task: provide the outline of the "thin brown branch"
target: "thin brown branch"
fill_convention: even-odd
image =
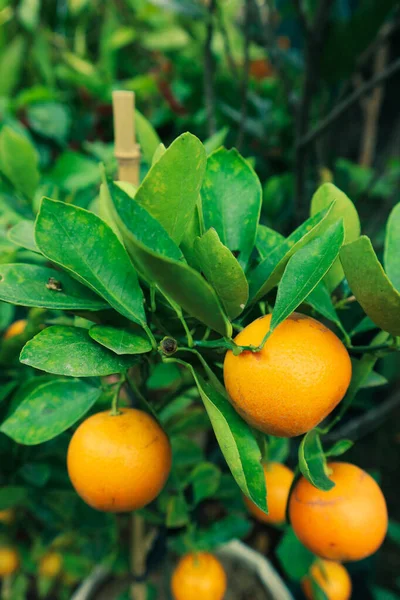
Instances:
[[[391,412],[400,406],[400,393],[396,392],[378,406],[349,421],[341,426],[335,429],[324,437],[325,442],[333,442],[345,438],[355,440],[359,439],[378,428],[389,416]]]
[[[363,96],[373,89],[378,85],[392,76],[398,71],[400,70],[400,58],[391,63],[388,67],[377,76],[372,78],[357,90],[356,90],[351,94],[342,102],[335,107],[322,121],[300,139],[297,144],[297,148],[303,148],[307,146],[323,133],[339,118]]]
[[[214,31],[214,16],[216,9],[216,0],[210,0],[208,11],[208,20],[206,30],[206,37],[204,51],[204,90],[208,129],[208,135],[211,136],[216,132],[215,97],[214,88],[214,80],[215,68],[214,59],[212,51],[212,46]]]
[[[241,150],[243,143],[248,111],[248,94],[249,82],[250,60],[250,37],[251,15],[251,8],[252,0],[246,0],[245,5],[244,30],[244,52],[243,73],[241,87],[241,115],[236,145],[239,151]]]

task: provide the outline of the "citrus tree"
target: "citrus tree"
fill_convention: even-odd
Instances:
[[[328,599],[330,568],[321,561],[359,560],[377,551],[386,534],[387,510],[381,490],[371,476],[352,464],[328,461],[346,452],[352,443],[342,438],[332,446],[324,442],[373,373],[377,358],[398,350],[400,330],[399,209],[396,205],[387,224],[384,271],[367,236],[360,236],[360,221],[352,201],[331,183],[323,184],[311,198],[310,217],[286,238],[260,223],[262,195],[259,179],[250,165],[236,150],[217,149],[209,154],[197,137],[185,132],[168,147],[150,143],[148,170],[139,187],[113,180],[103,168],[99,198],[86,209],[64,200],[44,196],[37,204],[37,217],[20,220],[8,233],[16,253],[0,265],[0,297],[5,326],[13,320],[13,304],[26,322],[4,336],[1,409],[1,475],[0,508],[37,512],[16,553],[13,532],[20,528],[6,516],[2,527],[4,560],[0,559],[13,598],[24,597],[29,575],[38,571],[26,551],[43,523],[48,523],[33,556],[42,563],[39,582],[44,595],[63,569],[53,554],[65,546],[69,572],[78,579],[82,569],[101,561],[126,570],[114,513],[136,511],[151,525],[176,553],[186,555],[174,574],[172,588],[175,599],[195,597],[200,588],[205,598],[223,598],[227,581],[217,560],[210,554],[219,544],[249,533],[249,521],[244,505],[258,519],[282,527],[289,520],[277,554],[289,578],[303,582],[308,596]],[[32,188],[38,184],[36,159],[25,140],[14,141],[21,154],[2,153],[1,172],[28,202],[33,217]],[[204,527],[199,510],[210,497],[223,507],[223,520]],[[289,452],[289,438],[301,436],[295,472],[282,465]],[[349,595],[348,574],[336,565],[345,588],[343,599]],[[371,345],[356,345],[358,333],[366,332]],[[55,535],[61,528],[72,534],[69,539]],[[208,442],[211,428],[218,445]],[[151,571],[152,558],[149,552],[146,574]],[[21,562],[23,571],[12,577]]]

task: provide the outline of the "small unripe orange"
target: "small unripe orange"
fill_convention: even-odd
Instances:
[[[51,578],[56,578],[60,573],[62,569],[62,563],[63,565],[62,556],[57,552],[49,552],[42,557],[39,564],[39,574],[44,577]]]
[[[315,600],[315,596],[313,592],[313,588],[312,581],[316,582],[325,594],[328,600],[349,600],[351,596],[352,586],[350,577],[348,571],[339,563],[320,559],[313,563],[309,573],[302,581],[302,588],[308,600]]]
[[[264,470],[267,493],[268,514],[264,512],[249,499],[245,496],[245,502],[251,514],[259,521],[272,524],[281,524],[285,522],[286,509],[290,488],[295,474],[286,466],[280,463],[275,462],[271,462],[264,465]]]
[[[20,559],[18,551],[14,548],[5,546],[1,546],[0,549],[0,577],[6,577],[11,575],[16,572],[19,567],[20,563]]]
[[[6,340],[21,334],[25,330],[27,323],[28,322],[24,319],[22,320],[18,320],[11,324],[5,332],[3,338],[4,339]]]
[[[185,555],[179,562],[173,573],[171,585],[174,600],[222,600],[225,594],[227,585],[225,572],[219,560],[212,554],[204,552],[200,552]]]

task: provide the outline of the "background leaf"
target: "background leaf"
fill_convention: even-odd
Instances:
[[[295,535],[293,530],[290,526],[286,531],[284,535],[281,539],[277,549],[277,555],[284,571],[289,578],[296,581],[300,581],[308,572],[315,559],[314,555],[302,545]]]
[[[34,237],[35,225],[33,221],[25,220],[21,220],[9,230],[7,235],[9,240],[18,246],[25,248],[34,252],[40,252],[36,245],[35,239]]]
[[[394,335],[400,335],[400,293],[395,289],[385,273],[376,256],[370,240],[367,236],[363,236],[349,244],[344,245],[340,253],[340,258],[350,288],[366,314],[380,328]]]
[[[122,372],[129,368],[134,362],[134,358],[117,356],[91,339],[86,329],[58,325],[47,328],[38,334],[24,346],[20,358],[21,362],[28,365],[46,372],[74,377],[82,377],[103,376]]]
[[[15,410],[2,424],[0,430],[18,443],[29,445],[40,444],[55,437],[67,429],[87,413],[99,397],[101,392],[100,388],[95,388],[80,380],[59,379],[47,382],[34,388],[22,401]]]
[[[40,175],[38,168],[39,157],[35,148],[26,137],[16,132],[8,126],[4,126],[0,133],[0,169],[16,189],[31,200],[39,183]]]
[[[261,207],[262,190],[258,177],[247,161],[234,149],[228,150],[221,148],[209,156],[207,163],[207,167],[201,192],[204,222],[206,230],[213,227],[217,232],[222,243],[232,251],[243,268],[246,266],[254,246]]]
[[[156,131],[148,119],[137,110],[135,112],[135,126],[138,139],[143,157],[146,162],[151,165],[154,154],[161,142],[161,141]]]

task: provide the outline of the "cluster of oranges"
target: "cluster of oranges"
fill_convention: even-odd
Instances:
[[[327,417],[343,398],[350,383],[352,371],[348,352],[336,335],[319,322],[305,315],[294,313],[277,327],[259,352],[227,353],[224,364],[224,381],[230,400],[238,413],[254,428],[265,433],[282,437],[298,436],[310,430]],[[313,581],[324,590],[329,600],[345,600],[350,597],[351,585],[349,576],[340,562],[362,559],[376,551],[385,537],[388,517],[385,500],[378,485],[366,472],[349,463],[333,463],[328,465],[330,476],[335,485],[330,491],[321,491],[301,477],[289,497],[295,475],[286,466],[273,462],[264,465],[269,511],[267,515],[246,498],[248,509],[255,518],[267,523],[282,524],[285,520],[288,499],[291,525],[300,541],[318,557],[303,585],[306,596],[313,599]],[[102,511],[121,512],[139,509],[151,502],[160,493],[170,473],[172,456],[168,437],[155,419],[143,411],[123,407],[115,417],[108,412],[98,413],[85,420],[74,433],[69,446],[67,460],[69,476],[78,494],[91,506]],[[188,600],[201,597],[205,600],[222,600],[226,589],[226,577],[222,565],[213,555],[200,552],[183,556],[172,577],[172,590],[175,600]],[[271,314],[252,322],[234,340],[240,346],[259,346],[270,328]],[[11,571],[17,568],[19,560],[17,555],[3,557],[0,551],[0,564],[8,564]]]

